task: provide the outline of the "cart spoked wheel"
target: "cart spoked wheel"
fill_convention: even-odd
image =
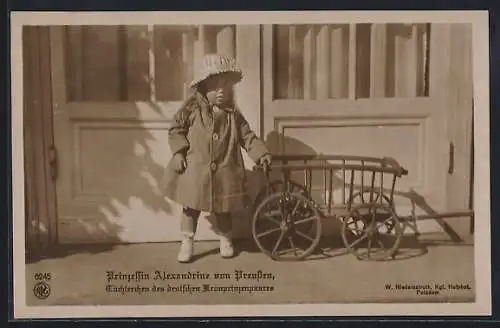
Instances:
[[[270,195],[261,202],[256,211],[253,218],[252,227],[253,237],[259,249],[264,253],[273,259],[279,261],[295,261],[304,259],[313,252],[319,243],[321,236],[321,217],[313,202],[308,198],[299,193],[278,192]]]
[[[348,251],[361,260],[368,260],[381,261],[393,259],[399,247],[402,237],[402,228],[398,217],[393,209],[389,205],[377,203],[368,203],[366,204],[361,204],[352,208],[350,215],[344,218],[341,232],[343,241]]]
[[[388,196],[382,193],[382,201],[380,198],[381,193],[376,191],[371,192],[369,191],[361,191],[353,194],[350,199],[350,203],[353,207],[362,204],[368,204],[372,203],[383,204],[391,207],[394,212],[395,210],[394,204]],[[386,227],[389,233],[394,227],[393,222],[387,222]]]

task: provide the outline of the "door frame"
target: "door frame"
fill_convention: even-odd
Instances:
[[[23,117],[25,169],[24,181],[26,193],[25,194],[25,221],[26,251],[27,259],[35,259],[51,251],[57,243],[57,211],[55,191],[55,182],[53,178],[56,156],[53,146],[53,137],[50,61],[50,43],[49,26],[23,26],[23,88],[24,100]]]

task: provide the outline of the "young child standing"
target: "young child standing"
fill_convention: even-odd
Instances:
[[[193,241],[201,211],[213,213],[216,219],[217,228],[220,238],[220,253],[223,258],[228,258],[234,255],[232,240],[232,212],[245,207],[245,171],[241,148],[245,149],[252,160],[258,164],[270,164],[271,157],[266,146],[255,134],[242,114],[236,107],[233,100],[233,86],[243,78],[242,72],[233,58],[225,55],[211,54],[205,56],[190,85],[195,91],[184,103],[174,116],[169,132],[169,144],[173,155],[167,167],[165,177],[165,196],[183,206],[181,225],[182,240],[178,257],[178,262],[189,262],[193,254]]]

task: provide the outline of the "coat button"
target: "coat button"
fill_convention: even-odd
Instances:
[[[215,171],[217,167],[217,164],[214,162],[213,161],[210,165],[210,169],[213,171]]]
[[[213,140],[217,141],[219,139],[219,135],[217,133],[213,133]]]

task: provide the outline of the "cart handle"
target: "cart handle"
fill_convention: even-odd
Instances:
[[[387,164],[393,167],[398,171],[399,171],[400,175],[406,175],[408,174],[408,170],[401,166],[394,158],[390,157],[383,157],[383,161],[384,165],[388,165]]]

